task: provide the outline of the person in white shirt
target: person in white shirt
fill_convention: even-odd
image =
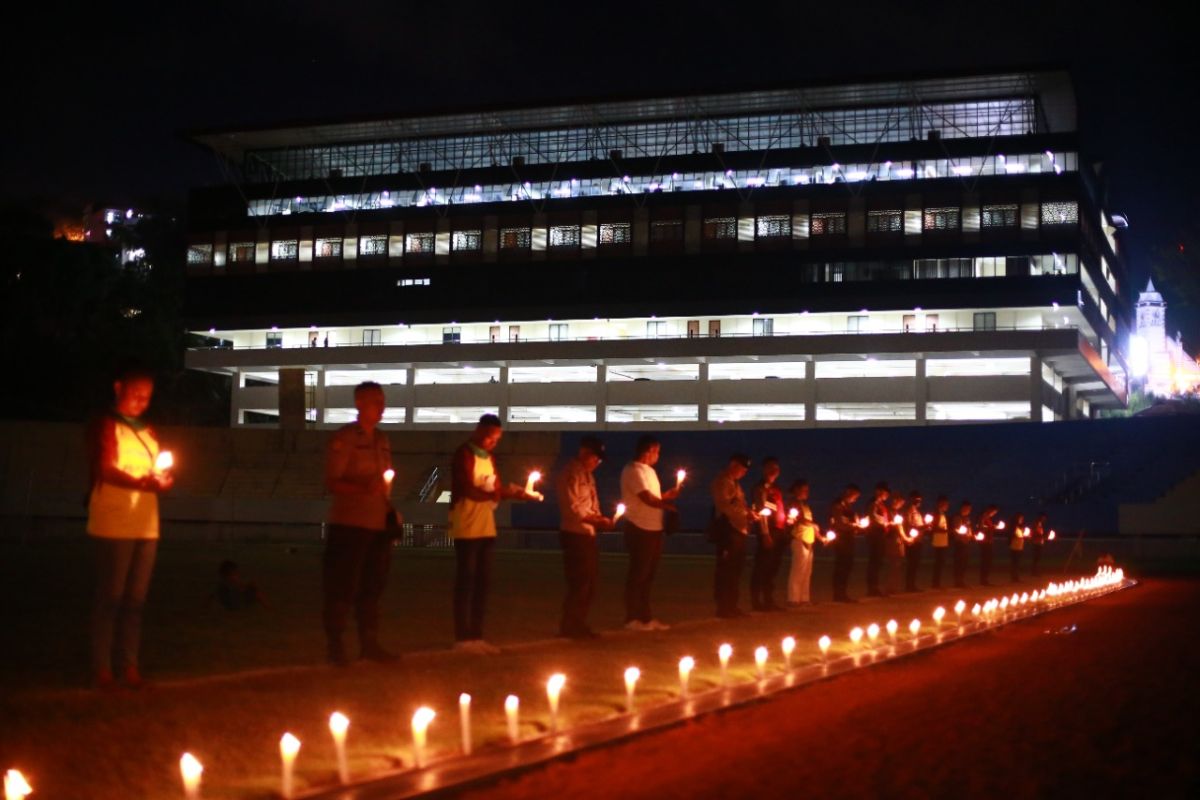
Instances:
[[[629,554],[629,568],[626,585],[626,629],[640,631],[664,630],[670,627],[653,617],[650,606],[650,590],[662,554],[664,529],[664,511],[675,511],[673,500],[678,496],[679,486],[662,493],[658,476],[654,468],[659,458],[661,445],[653,436],[643,435],[637,442],[634,459],[626,465],[621,474],[621,488],[622,502],[626,505],[624,532],[626,548]]]

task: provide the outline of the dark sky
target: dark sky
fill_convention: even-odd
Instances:
[[[1140,280],[1152,249],[1173,244],[1200,219],[1200,164],[1190,115],[1198,112],[1196,42],[1184,12],[1151,3],[1045,2],[1034,4],[793,2],[585,3],[564,0],[551,4],[420,2],[246,2],[238,3],[93,4],[82,12],[43,2],[15,27],[3,54],[7,106],[2,189],[4,198],[65,197],[128,202],[154,195],[181,196],[190,185],[221,181],[215,160],[184,141],[180,131],[342,115],[366,115],[478,104],[538,102],[615,94],[699,91],[944,70],[1058,63],[1071,69],[1077,81],[1085,153],[1106,165],[1110,208],[1127,214],[1131,223],[1131,267]]]

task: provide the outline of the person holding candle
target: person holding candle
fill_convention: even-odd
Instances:
[[[925,515],[921,507],[923,499],[920,493],[914,490],[910,492],[907,513],[907,533],[917,532],[917,536],[907,536],[905,542],[905,592],[916,592],[920,590],[917,583],[923,545],[923,540],[932,527],[932,523],[925,522]]]
[[[1046,523],[1048,516],[1045,512],[1041,512],[1037,516],[1031,529],[1031,574],[1035,577],[1040,576],[1040,563],[1044,545],[1047,540]]]
[[[1020,565],[1026,537],[1032,533],[1026,526],[1024,514],[1018,512],[1013,517],[1010,524],[1010,541],[1009,545],[1010,559],[1010,576],[1012,582],[1020,582]]]
[[[977,523],[976,541],[980,544],[980,565],[979,570],[981,586],[991,586],[990,575],[993,558],[993,546],[994,534],[998,527],[997,519],[998,509],[997,505],[991,504],[986,507]]]
[[[747,503],[740,481],[748,472],[751,462],[748,456],[736,452],[730,458],[726,466],[711,483],[710,489],[719,528],[717,539],[716,566],[714,578],[714,595],[717,607],[717,616],[721,618],[735,618],[747,616],[745,612],[738,608],[740,579],[745,553],[746,541],[753,514]]]
[[[909,540],[906,527],[904,510],[906,503],[904,495],[899,492],[889,498],[888,507],[889,516],[884,543],[884,578],[882,591],[883,597],[899,593],[904,568],[906,547]]]
[[[942,589],[941,579],[947,551],[950,545],[949,499],[944,495],[937,497],[933,521],[930,526],[934,559],[932,588],[937,589]]]
[[[829,514],[831,531],[837,536],[834,544],[835,560],[833,575],[833,598],[835,602],[853,603],[858,601],[848,595],[848,586],[855,555],[856,537],[861,529],[854,508],[862,493],[857,485],[849,484],[832,506]]]
[[[604,443],[594,435],[582,436],[576,456],[571,459],[559,475],[556,488],[560,512],[559,538],[562,547],[567,588],[559,631],[561,637],[577,639],[593,638],[598,635],[588,625],[587,618],[595,593],[598,577],[598,548],[596,536],[598,530],[611,530],[614,521],[602,514],[593,473],[605,456]]]
[[[952,530],[951,539],[954,579],[954,588],[966,588],[965,579],[969,554],[968,547],[974,536],[974,524],[972,518],[972,503],[964,500],[961,504],[958,514],[954,516],[951,525]]]
[[[141,419],[151,400],[154,388],[154,376],[142,367],[132,366],[122,369],[113,384],[114,404],[108,413],[90,422],[86,434],[91,476],[86,531],[96,545],[96,584],[91,623],[92,674],[96,688],[107,689],[115,687],[113,667],[114,629],[121,672],[125,684],[134,689],[144,686],[139,664],[142,613],[154,566],[159,535],[158,495],[170,489],[174,481],[172,470],[159,468],[160,446],[155,431]]]
[[[654,618],[650,606],[650,590],[662,554],[664,530],[664,512],[676,510],[673,502],[680,490],[679,485],[663,493],[655,467],[660,457],[661,444],[654,436],[644,435],[637,440],[634,459],[623,468],[620,481],[622,501],[626,507],[624,518],[624,538],[629,557],[625,596],[626,604],[626,629],[637,631],[666,630],[669,626]]]
[[[868,550],[868,558],[866,578],[867,584],[867,596],[878,597],[883,595],[880,586],[880,573],[885,557],[886,543],[890,521],[888,502],[890,495],[890,490],[887,483],[881,481],[876,485],[869,513],[869,525],[867,534]]]
[[[501,484],[493,453],[502,438],[502,425],[499,417],[491,413],[481,416],[469,440],[460,446],[453,454],[451,500],[449,514],[449,531],[454,543],[456,562],[454,597],[455,649],[481,654],[496,654],[500,650],[483,639],[483,628],[497,531],[494,514],[499,501],[510,498],[531,498],[521,486]]]
[[[759,611],[781,611],[781,607],[775,603],[774,596],[775,583],[782,561],[788,538],[787,512],[785,508],[782,492],[776,484],[781,471],[778,459],[772,455],[763,460],[762,478],[755,486],[753,492],[754,507],[759,510],[754,523],[757,541],[751,576],[751,604],[753,609]]]
[[[396,514],[390,503],[391,480],[384,474],[393,469],[389,438],[379,427],[387,401],[381,384],[365,381],[354,388],[357,421],[339,428],[329,440],[325,468],[325,485],[331,496],[323,564],[323,618],[329,662],[337,666],[348,666],[349,660],[343,639],[351,609],[355,615],[361,658],[384,663],[396,660],[396,656],[381,646],[378,639],[380,617],[379,606],[390,568],[392,545],[388,517]]]
[[[789,511],[791,562],[787,586],[787,606],[795,607],[812,605],[811,594],[811,580],[814,543],[819,540],[824,545],[829,541],[823,536],[814,520],[813,512],[808,502],[810,491],[809,483],[804,478],[794,482],[789,488],[791,499],[791,507],[797,512],[793,520]]]

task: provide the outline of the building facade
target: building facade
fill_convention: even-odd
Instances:
[[[488,410],[515,427],[567,428],[863,425],[1087,418],[1126,401],[1124,346],[1132,321],[1117,233],[1079,151],[1072,84],[1063,72],[1021,72],[449,113],[193,134],[231,168],[233,184],[192,192],[187,319],[206,344],[186,353],[188,367],[234,375],[234,424],[333,425],[353,418],[352,387],[368,378],[386,384],[388,425],[427,428],[467,426]]]

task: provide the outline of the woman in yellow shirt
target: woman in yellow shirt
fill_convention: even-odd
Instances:
[[[139,689],[144,683],[138,663],[142,611],[155,561],[159,529],[158,494],[173,485],[173,472],[158,463],[160,448],[155,432],[140,419],[150,402],[154,387],[152,374],[136,367],[124,370],[113,384],[115,399],[113,410],[90,426],[88,438],[92,475],[88,506],[87,532],[97,546],[97,581],[91,628],[93,678],[98,688],[114,687],[113,659],[114,629],[117,641],[117,655],[126,685]]]

